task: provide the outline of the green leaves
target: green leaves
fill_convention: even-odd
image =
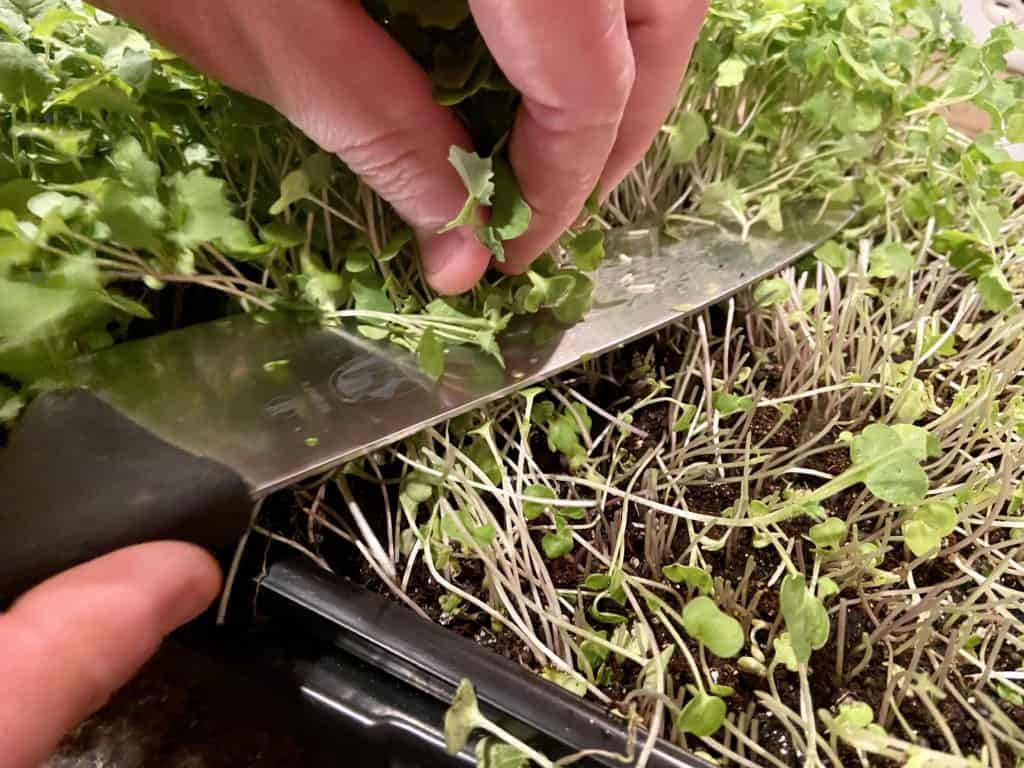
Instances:
[[[556,529],[554,533],[545,534],[542,539],[542,547],[546,557],[551,560],[555,560],[565,556],[571,552],[573,548],[573,542],[571,530],[566,522],[561,516],[555,518]]]
[[[693,696],[682,709],[676,721],[677,728],[684,733],[689,733],[699,738],[709,737],[716,733],[722,726],[725,720],[727,709],[725,701],[721,698],[700,691]]]
[[[750,396],[741,396],[724,392],[716,392],[712,394],[712,405],[717,412],[726,417],[733,415],[740,412],[750,410],[753,406],[753,398]]]
[[[722,62],[718,69],[718,75],[715,83],[718,88],[730,88],[740,85],[744,80],[749,65],[741,59],[734,57]]]
[[[529,759],[515,746],[504,744],[490,736],[478,740],[475,750],[477,761],[477,768],[529,768]]]
[[[828,640],[830,625],[828,614],[822,602],[811,593],[802,574],[790,574],[783,579],[780,592],[780,606],[785,621],[794,658],[801,664],[809,662],[812,651],[822,648]]]
[[[518,237],[526,231],[531,221],[532,212],[522,195],[511,167],[502,157],[481,157],[473,152],[468,152],[457,146],[451,146],[449,159],[461,178],[469,196],[460,214],[440,230],[446,232],[461,226],[471,225],[478,240],[490,250],[498,261],[504,261],[504,242]],[[485,226],[480,223],[476,214],[480,207],[492,206],[490,223]]]
[[[465,748],[472,733],[484,719],[479,709],[472,681],[463,679],[460,684],[444,718],[444,735],[446,748],[449,754],[453,755],[459,753]]]
[[[561,453],[569,461],[570,465],[578,464],[586,458],[586,451],[581,440],[582,436],[581,428],[589,430],[591,426],[591,419],[584,406],[580,404],[573,404],[571,412],[567,410],[559,413],[552,414],[547,421],[547,437],[549,449]]]
[[[876,424],[868,427],[851,442],[851,459],[854,465],[853,471],[863,477],[863,482],[876,497],[894,504],[913,504],[921,502],[929,489],[928,477],[921,466],[923,462],[938,455],[938,445],[927,431],[910,425],[899,425],[892,427]]]
[[[423,334],[417,349],[417,354],[420,367],[427,376],[436,380],[440,378],[443,373],[445,365],[445,350],[441,341],[432,329],[428,328]]]
[[[768,307],[783,303],[789,299],[791,295],[791,291],[789,283],[785,279],[779,278],[773,278],[760,282],[754,289],[754,299],[760,307]]]
[[[979,294],[986,310],[996,313],[1004,312],[1014,306],[1016,302],[1012,289],[1003,271],[997,266],[993,265],[978,275],[977,280]]]
[[[494,192],[490,226],[499,241],[512,240],[522,235],[528,229],[532,216],[532,211],[523,198],[520,188],[509,163],[501,157],[494,158]]]
[[[562,670],[546,667],[541,672],[541,677],[560,686],[561,687],[580,697],[585,696],[587,690],[585,682],[578,677]]]
[[[870,257],[870,267],[869,274],[873,277],[884,279],[894,277],[901,277],[907,275],[914,269],[915,257],[903,243],[888,242],[878,246],[872,250]]]
[[[824,244],[815,250],[815,258],[823,264],[830,267],[837,272],[841,272],[845,270],[849,267],[852,257],[850,250],[833,240]]]
[[[537,502],[531,501],[524,501],[522,509],[525,519],[529,521],[533,521],[550,509],[549,507]],[[523,492],[524,496],[545,499],[556,499],[554,491],[547,486],[538,484],[525,487]]]
[[[605,239],[603,231],[595,228],[580,233],[572,238],[568,244],[568,250],[576,268],[582,271],[595,271],[604,259],[605,255],[604,243]]]
[[[126,187],[146,195],[157,196],[158,192],[158,183],[161,177],[161,171],[159,165],[151,159],[145,151],[140,141],[135,136],[128,136],[121,139],[115,146],[114,150],[109,159],[111,165]]]
[[[303,162],[302,166],[286,175],[280,185],[280,197],[269,209],[270,214],[276,216],[281,214],[291,206],[320,192],[329,183],[332,159],[324,153],[319,152],[311,155]]]
[[[713,582],[711,574],[703,569],[692,566],[685,566],[677,563],[663,567],[662,571],[664,576],[670,581],[676,584],[684,584],[689,588],[697,591],[703,595],[710,595],[713,591]]]
[[[672,427],[672,432],[677,433],[684,432],[690,429],[697,414],[697,407],[691,404],[683,404],[680,409],[680,416],[675,422]]]
[[[496,535],[496,531],[493,525],[488,524],[478,525],[468,510],[464,509],[459,509],[452,513],[446,513],[441,519],[441,529],[448,538],[459,543],[465,551],[472,551],[474,542],[479,548],[486,548],[490,546]]]
[[[818,524],[811,527],[808,533],[808,537],[818,548],[835,550],[842,544],[848,533],[848,526],[845,521],[831,517]]]
[[[43,61],[21,42],[0,42],[0,94],[4,101],[29,107],[40,105],[49,94],[53,85],[57,79]]]
[[[185,174],[175,174],[171,179],[172,196],[168,210],[172,227],[171,239],[182,249],[192,249],[204,243],[215,243],[230,253],[238,254],[257,249],[258,244],[245,224],[235,216],[227,196],[227,188],[224,180],[211,177],[201,170],[195,170]]]
[[[683,112],[675,122],[663,129],[669,136],[669,144],[671,160],[675,165],[682,165],[693,161],[697,154],[698,150],[710,141],[710,132],[703,116],[697,112]]]
[[[454,145],[450,148],[449,161],[456,170],[464,184],[469,196],[463,209],[457,217],[441,231],[447,231],[471,223],[475,212],[481,206],[490,206],[495,189],[493,164],[491,158],[482,158],[474,152],[468,152]]]
[[[902,531],[906,547],[917,557],[933,554],[941,548],[943,539],[954,532],[958,519],[956,507],[948,502],[936,501],[923,504],[913,510],[902,522]]]
[[[725,658],[733,657],[743,648],[744,638],[742,627],[738,621],[721,611],[710,597],[702,596],[692,600],[685,606],[682,617],[684,630],[693,638],[700,641],[715,655]]]

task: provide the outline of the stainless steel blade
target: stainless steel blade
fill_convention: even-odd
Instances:
[[[71,377],[163,439],[193,453],[221,461],[241,473],[258,496],[274,491],[558,373],[587,357],[604,353],[726,298],[755,281],[794,262],[841,229],[852,218],[852,211],[833,211],[819,217],[815,208],[789,213],[784,234],[756,226],[747,239],[718,226],[692,225],[672,241],[650,230],[617,232],[609,239],[607,260],[595,275],[595,307],[584,320],[540,346],[528,320],[501,340],[506,367],[473,348],[450,350],[444,376],[436,382],[421,374],[415,358],[390,342],[374,342],[351,330],[303,325],[284,319],[262,324],[245,314],[118,346],[76,362]]]

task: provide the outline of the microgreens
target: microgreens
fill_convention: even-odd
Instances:
[[[711,598],[703,595],[690,601],[684,609],[682,618],[684,630],[692,637],[700,641],[713,653],[721,657],[731,657],[736,655],[744,645],[744,638],[742,628],[738,621],[720,610]]]
[[[681,711],[677,719],[677,726],[683,733],[689,733],[701,738],[711,736],[721,728],[726,716],[727,708],[725,701],[721,698],[702,692],[698,692],[688,701]]]
[[[461,619],[555,683],[651,728],[642,750],[673,734],[722,763],[785,761],[783,753],[817,765],[883,761],[913,765],[1012,764],[1020,729],[1004,712],[1021,695],[1005,660],[1021,649],[1019,549],[1024,530],[1024,349],[1022,167],[999,146],[1002,136],[1024,141],[1024,84],[998,73],[1021,34],[1006,26],[978,45],[947,0],[816,2],[715,1],[675,109],[639,169],[615,189],[588,200],[585,229],[568,233],[523,276],[490,275],[466,295],[440,300],[424,286],[410,230],[336,159],[318,150],[271,111],[200,76],[137,32],[72,1],[0,2],[0,112],[10,141],[0,154],[0,423],[12,422],[62,359],[197,318],[241,312],[292,311],[402,345],[431,377],[442,376],[460,344],[483,349],[502,362],[498,337],[515,316],[547,311],[564,324],[588,312],[607,227],[652,222],[670,231],[720,215],[749,231],[756,221],[786,233],[791,202],[857,206],[858,220],[797,264],[722,305],[524,392],[351,463],[342,476],[287,490],[286,507],[306,514],[288,542],[324,566],[356,572],[323,538],[339,536],[412,611]],[[520,101],[481,41],[466,1],[364,0],[364,6],[428,73],[437,100],[456,111],[474,143],[451,153],[468,192],[462,218],[498,259],[531,220],[503,150]],[[480,765],[553,764],[481,717],[469,683],[461,686],[445,726],[450,748],[464,747],[475,730]],[[723,677],[739,668],[753,692],[727,721]],[[968,137],[948,113],[969,104],[983,111],[991,129]],[[879,692],[878,700],[834,703],[833,691]]]
[[[830,629],[829,617],[821,600],[813,595],[807,587],[804,575],[788,575],[782,582],[780,593],[780,607],[785,620],[793,656],[797,663],[804,664],[810,660],[812,651],[822,648],[827,641]]]

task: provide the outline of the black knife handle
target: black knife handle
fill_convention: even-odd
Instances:
[[[179,449],[150,433],[86,390],[72,389],[42,394],[30,404],[0,452],[0,606],[35,584],[71,567],[123,547],[154,540],[172,539],[194,543],[213,551],[231,546],[246,529],[254,506],[248,487],[238,474],[224,465]]]

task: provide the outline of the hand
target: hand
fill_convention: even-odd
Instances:
[[[6,768],[35,768],[45,761],[63,736],[100,707],[155,653],[165,635],[202,613],[220,592],[221,578],[217,563],[204,551],[187,543],[161,542],[127,548],[77,567],[51,579],[22,596],[6,614],[0,614],[0,763]]]
[[[456,216],[465,201],[465,190],[447,158],[451,144],[471,149],[469,139],[453,114],[433,101],[430,81],[424,72],[354,0],[305,0],[299,4],[275,0],[104,0],[97,3],[135,23],[198,68],[226,84],[274,106],[323,149],[336,154],[416,230],[425,276],[441,293],[460,293],[472,287],[485,273],[491,258],[466,227],[439,236],[436,231]],[[473,16],[496,61],[523,98],[510,143],[511,162],[535,216],[528,232],[508,245],[505,272],[522,272],[572,224],[598,181],[607,193],[641,160],[673,105],[709,1],[701,0],[469,0]]]

